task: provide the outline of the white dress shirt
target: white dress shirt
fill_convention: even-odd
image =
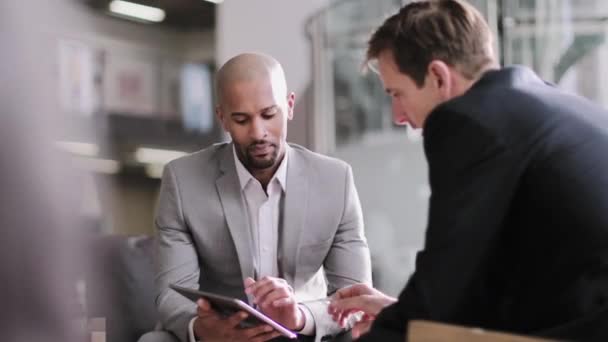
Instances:
[[[259,280],[266,276],[279,277],[277,252],[278,248],[278,235],[280,215],[280,202],[286,188],[287,166],[290,147],[286,144],[285,155],[278,168],[268,184],[266,192],[262,187],[261,183],[251,175],[238,158],[233,146],[233,153],[242,195],[245,200],[249,224],[253,238],[252,245],[255,280]],[[299,305],[306,318],[305,326],[299,333],[305,335],[313,335],[315,328],[314,320],[310,311],[305,305]],[[195,342],[193,331],[193,324],[196,317],[191,320],[189,327],[190,342]]]
[[[288,160],[288,153],[287,149],[284,157],[275,173],[269,182],[265,192],[260,182],[251,175],[238,158],[233,147],[233,153],[242,195],[244,199],[248,214],[251,232],[253,239],[253,258],[254,264],[255,280],[259,280],[266,276],[278,277],[277,249],[278,247],[278,233],[280,213],[280,200],[285,190],[286,180],[286,167]]]

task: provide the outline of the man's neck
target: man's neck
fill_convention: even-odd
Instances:
[[[457,97],[462,95],[465,93],[476,83],[489,71],[501,68],[497,65],[491,64],[484,68],[479,72],[477,77],[473,79],[468,79],[464,78],[460,73],[456,74],[459,79],[455,83],[455,88],[453,93],[453,97]]]

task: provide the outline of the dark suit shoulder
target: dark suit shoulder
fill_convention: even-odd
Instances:
[[[521,127],[526,125],[536,127],[547,122],[568,121],[572,122],[581,121],[591,121],[595,124],[603,125],[599,121],[605,121],[607,113],[603,108],[581,96],[561,90],[550,84],[543,81],[530,70],[520,67],[512,67],[488,73],[465,94],[447,103],[453,110],[468,114],[472,118],[489,126],[502,129],[509,128],[514,125]]]
[[[529,79],[525,78],[521,80],[490,80],[474,86],[466,93],[437,107],[428,118],[425,127],[429,136],[439,136],[433,131],[443,131],[448,124],[454,130],[454,122],[462,122],[473,125],[483,132],[486,137],[490,137],[513,150],[525,154],[547,154],[556,148],[567,148],[578,144],[592,136],[601,137],[606,136],[608,125],[608,116],[605,110],[593,103],[579,96],[567,93],[533,78]],[[458,116],[457,120],[449,116]]]

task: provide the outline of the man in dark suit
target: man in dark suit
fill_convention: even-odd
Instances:
[[[395,122],[424,129],[424,147],[428,162],[432,194],[424,249],[417,256],[415,272],[397,300],[364,285],[356,285],[339,291],[330,308],[336,320],[342,320],[354,311],[363,310],[374,323],[361,341],[402,341],[408,320],[423,319],[525,334],[580,340],[608,341],[608,112],[582,98],[563,92],[544,82],[525,67],[499,68],[492,47],[492,34],[480,13],[464,2],[455,0],[429,0],[410,3],[384,22],[371,37],[367,58],[376,62],[381,80],[391,98]],[[364,322],[358,326],[364,333],[367,329]]]

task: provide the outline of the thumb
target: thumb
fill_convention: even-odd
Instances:
[[[202,298],[199,298],[196,303],[198,307],[199,310],[204,311],[211,311],[211,307],[210,303],[206,300]]]
[[[360,296],[352,297],[336,299],[331,302],[330,306],[336,311],[356,310],[358,311],[360,307],[364,305],[365,300]]]
[[[362,311],[366,314],[371,315],[375,315],[381,310],[381,305],[375,301],[373,296],[368,295],[361,295],[363,296],[349,297],[351,298],[338,299],[331,303],[332,308],[337,311]]]

